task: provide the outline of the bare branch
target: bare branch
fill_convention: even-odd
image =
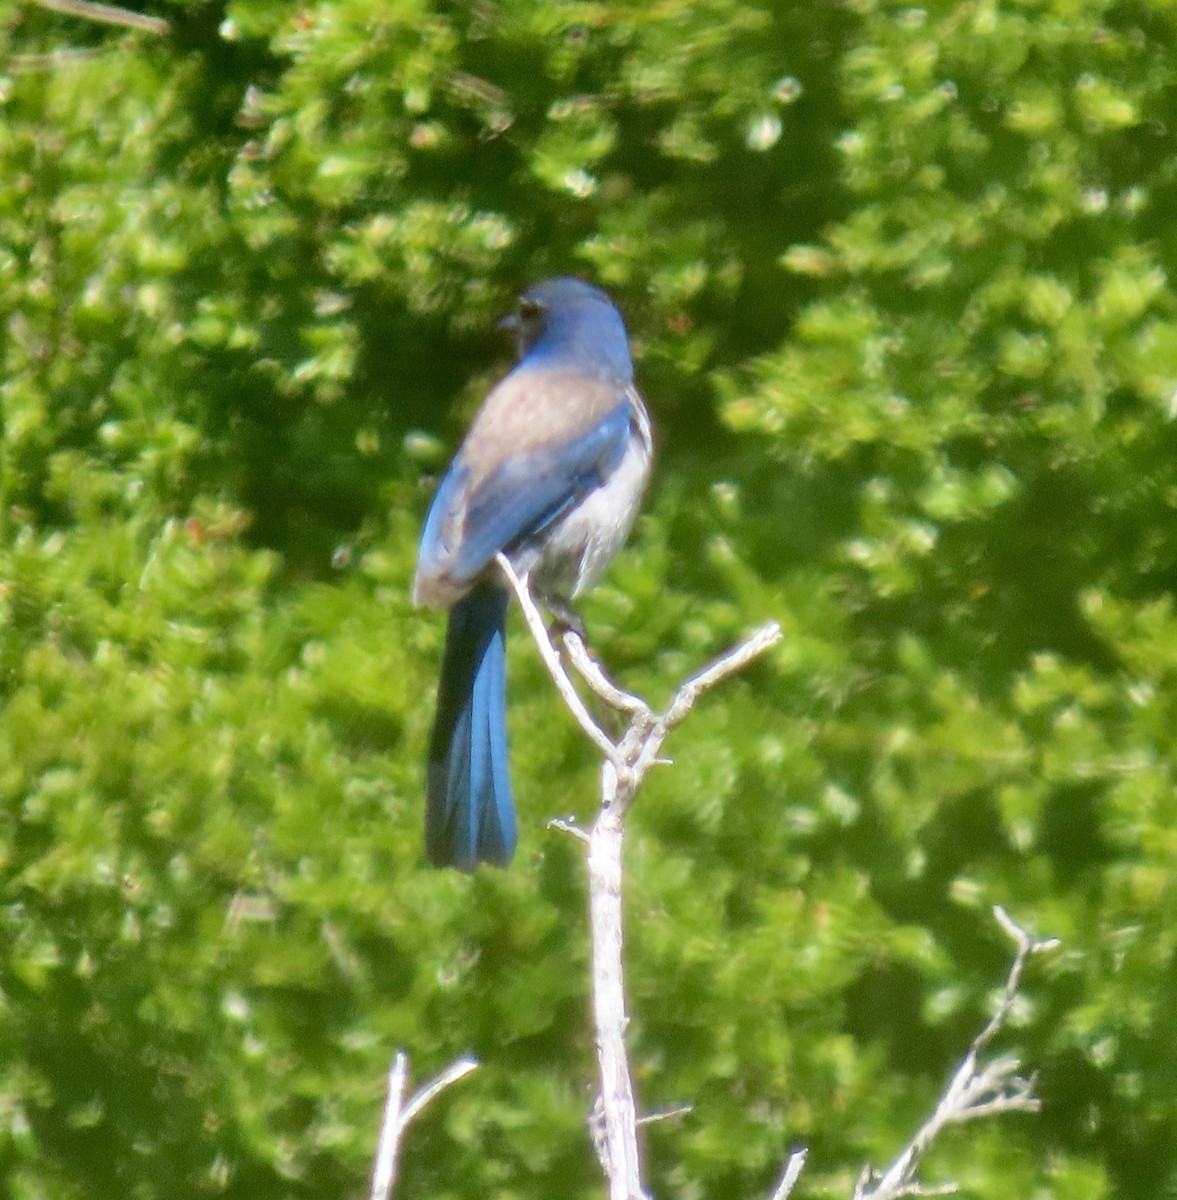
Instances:
[[[988,1043],[1001,1028],[1012,1009],[1020,983],[1025,963],[1030,955],[1055,950],[1059,945],[1059,939],[1051,938],[1035,941],[1011,919],[1003,907],[997,904],[992,911],[998,923],[1015,944],[1016,954],[998,1007],[987,1026],[978,1036],[973,1045],[973,1051],[978,1050]]]
[[[90,0],[34,0],[40,7],[95,22],[131,28],[160,36],[169,34],[171,30],[169,21],[120,7]]]
[[[644,1200],[637,1136],[638,1117],[625,1039],[628,1022],[624,991],[622,909],[622,857],[625,812],[644,776],[660,761],[659,750],[669,731],[685,717],[701,695],[773,645],[781,636],[779,625],[768,625],[680,685],[665,713],[658,716],[644,700],[620,688],[606,675],[576,630],[565,631],[561,640],[567,659],[597,698],[629,720],[622,740],[614,744],[589,713],[562,662],[524,580],[520,578],[505,555],[498,554],[497,563],[514,592],[542,658],[561,696],[586,735],[604,755],[601,807],[588,835],[567,820],[557,819],[549,824],[587,841],[592,968],[592,1000],[601,1091],[588,1122],[594,1146],[608,1182],[610,1200]],[[804,1159],[795,1157],[797,1173]]]
[[[408,1055],[398,1049],[390,1069],[387,1093],[370,1194],[371,1200],[388,1200],[395,1182],[399,1145],[404,1129],[402,1118],[403,1099],[408,1073]]]
[[[47,52],[15,55],[8,59],[6,64],[7,68],[15,74],[30,74],[57,70],[80,65],[98,58],[107,53],[108,48],[104,46],[94,47],[69,47]]]
[[[780,641],[783,635],[778,622],[769,622],[759,628],[747,639],[718,658],[686,681],[680,688],[663,719],[668,730],[685,718],[700,696],[727,678],[745,668],[748,664]]]
[[[643,731],[634,739],[638,742],[633,766],[634,790],[651,767],[660,761],[658,756],[663,742],[672,729],[686,717],[703,694],[743,668],[780,641],[782,634],[779,624],[771,622],[760,627],[746,640],[722,655],[682,684],[664,714],[659,717],[648,731]],[[637,733],[637,718],[632,729]]]
[[[419,1113],[443,1091],[478,1067],[478,1062],[471,1058],[462,1058],[451,1064],[415,1093],[404,1111],[403,1124],[406,1126],[414,1120]]]
[[[787,1161],[781,1178],[771,1196],[769,1200],[787,1200],[796,1184],[805,1165],[808,1153],[806,1149],[802,1148],[792,1153]]]
[[[552,679],[570,711],[585,733],[610,761],[617,761],[617,748],[592,718],[564,669],[546,629],[543,618],[533,600],[526,582],[518,576],[506,555],[500,552],[496,556],[496,562],[514,592],[537,647]]]
[[[658,1110],[645,1114],[637,1119],[637,1124],[641,1127],[669,1120],[674,1120],[687,1115],[694,1111],[694,1106],[690,1104],[684,1104],[665,1109]]]
[[[953,1182],[939,1185],[924,1185],[912,1183],[899,1188],[892,1194],[896,1199],[910,1197],[934,1197],[954,1195],[959,1192],[959,1186]],[[868,1168],[866,1175],[870,1174]]]
[[[370,1200],[389,1200],[396,1180],[400,1145],[407,1127],[440,1093],[478,1067],[476,1060],[466,1058],[457,1060],[417,1091],[405,1106],[404,1097],[408,1081],[409,1059],[405,1052],[397,1051],[390,1069],[388,1088],[370,1193]]]
[[[649,711],[648,706],[641,698],[623,690],[610,680],[588,650],[586,643],[576,630],[566,630],[563,639],[564,647],[574,667],[598,697],[615,710],[622,713],[635,714]]]
[[[624,810],[606,799],[591,832],[587,857],[591,940],[592,996],[604,1129],[603,1146],[598,1149],[606,1170],[610,1200],[643,1200],[644,1196],[636,1129],[636,1105],[625,1040],[629,1020],[625,1002],[622,949],[622,851],[624,831]],[[607,762],[604,771],[606,790],[615,774]]]
[[[570,835],[583,843],[588,844],[590,835],[572,819],[552,818],[547,823],[547,828],[561,831]]]
[[[1013,1009],[1028,956],[1056,948],[1058,939],[1034,940],[1010,919],[1003,909],[995,907],[993,916],[1016,944],[1016,953],[994,1013],[974,1039],[951,1079],[933,1114],[883,1174],[877,1177],[867,1168],[859,1178],[853,1200],[897,1200],[901,1197],[951,1194],[956,1188],[955,1184],[929,1188],[915,1182],[915,1173],[928,1150],[946,1126],[1010,1112],[1039,1110],[1040,1102],[1034,1094],[1034,1079],[1019,1076],[1020,1063],[1014,1058],[1001,1058],[979,1067],[979,1054],[1005,1025]]]

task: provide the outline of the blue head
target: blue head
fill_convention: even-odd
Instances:
[[[625,327],[619,312],[604,292],[580,280],[569,277],[555,277],[535,284],[522,294],[515,312],[501,321],[500,326],[514,331],[520,360],[523,365],[567,368],[615,380],[625,385],[632,383],[633,371]]]

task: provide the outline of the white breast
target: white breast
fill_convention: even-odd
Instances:
[[[542,547],[523,549],[516,559],[516,568],[529,575],[533,588],[542,596],[571,600],[592,588],[626,540],[638,510],[650,474],[652,438],[648,414],[638,393],[632,387],[628,393],[632,437],[622,458],[609,475],[543,536]]]

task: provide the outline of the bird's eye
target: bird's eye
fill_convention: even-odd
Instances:
[[[518,309],[519,315],[524,321],[534,321],[538,320],[542,317],[544,310],[543,305],[535,301],[526,299],[520,301]]]

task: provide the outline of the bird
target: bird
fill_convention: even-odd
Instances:
[[[426,788],[425,851],[429,864],[471,872],[481,862],[505,868],[513,857],[518,835],[508,766],[505,637],[509,592],[495,557],[502,552],[530,591],[559,620],[571,615],[570,603],[592,588],[627,538],[649,479],[653,447],[649,414],[636,388],[628,338],[622,316],[605,291],[579,279],[563,276],[542,280],[523,291],[514,312],[498,323],[514,335],[518,361],[488,393],[435,493],[423,526],[412,590],[413,604],[449,610],[435,718],[429,745]]]

